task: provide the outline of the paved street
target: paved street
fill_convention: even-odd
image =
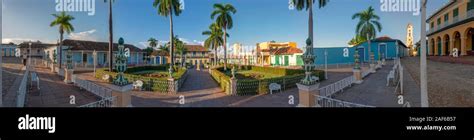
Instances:
[[[391,86],[387,87],[386,84],[386,78],[393,65],[386,65],[375,73],[370,75],[364,79],[363,84],[353,86],[345,90],[341,93],[337,93],[335,96],[336,99],[347,101],[355,103],[374,106],[379,107],[399,107],[403,106],[397,103],[398,100],[397,95],[395,92],[395,87]],[[404,73],[404,99],[409,101],[412,107],[416,106],[420,106],[420,98],[419,87],[415,83],[405,68]],[[389,62],[388,64],[393,64],[393,62]]]

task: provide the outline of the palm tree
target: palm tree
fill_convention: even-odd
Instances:
[[[292,0],[292,1],[295,5],[297,10],[301,11],[302,10],[306,9],[309,13],[309,17],[308,26],[309,24],[308,30],[309,38],[312,43],[313,44],[314,44],[313,35],[313,4],[314,4],[316,0]],[[319,8],[324,8],[322,7],[326,6],[329,1],[330,0],[318,0]]]
[[[65,12],[61,12],[61,14],[53,14],[51,15],[55,17],[55,20],[52,21],[50,25],[50,27],[57,26],[59,27],[60,38],[59,49],[59,68],[61,68],[62,64],[62,49],[63,37],[65,31],[68,35],[69,34],[74,31],[74,28],[72,24],[71,25],[71,21],[75,19],[73,16],[65,14],[67,13]]]
[[[151,38],[147,41],[149,42],[149,46],[152,48],[156,48],[158,44],[157,45],[158,42],[159,41],[154,38]]]
[[[186,53],[187,49],[185,46],[186,44],[182,41],[178,39],[177,39],[177,35],[176,37],[176,44],[175,42],[176,46],[176,53],[179,54],[180,54],[181,62],[181,67],[184,67],[185,60],[184,57]]]
[[[224,39],[223,43],[224,49],[224,70],[227,70],[227,29],[231,29],[233,26],[233,20],[231,15],[236,13],[237,12],[235,8],[230,4],[224,4],[226,5],[220,4],[214,4],[214,10],[211,15],[211,19],[214,19],[217,15],[216,22],[224,31],[223,33]]]
[[[354,14],[352,17],[353,20],[357,18],[359,19],[359,22],[356,27],[356,34],[360,36],[365,36],[368,41],[368,49],[371,56],[370,60],[372,63],[373,59],[372,61],[371,43],[371,39],[373,39],[375,38],[377,33],[376,29],[377,29],[379,33],[382,29],[381,23],[377,20],[380,20],[380,17],[374,13],[374,9],[370,6],[368,9],[358,13]]]
[[[209,30],[202,33],[202,35],[206,35],[209,37],[205,40],[204,45],[204,47],[208,49],[214,49],[214,65],[217,65],[218,63],[217,53],[217,49],[224,44],[223,34],[224,34],[221,27],[218,24],[214,23],[209,26]],[[230,35],[226,34],[227,37]]]
[[[109,61],[108,59],[109,67],[109,71],[112,71],[113,69],[113,38],[113,10],[112,3],[116,0],[104,0],[104,2],[108,2],[109,4],[109,19],[108,17],[109,23],[109,49],[108,47],[109,53],[108,52],[109,57]]]
[[[348,43],[348,45],[354,46],[364,42],[368,40],[364,38],[366,37],[357,35],[355,37],[351,39]]]
[[[170,25],[170,41],[171,47],[169,50],[171,60],[170,61],[170,67],[169,69],[170,77],[173,72],[174,58],[174,52],[173,54],[174,49],[173,46],[174,48],[173,36],[174,38],[173,31],[173,15],[180,16],[178,15],[182,12],[180,8],[181,5],[179,1],[177,0],[155,0],[153,4],[154,8],[158,8],[158,14],[162,16],[169,17]]]

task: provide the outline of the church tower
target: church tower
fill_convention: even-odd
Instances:
[[[415,49],[414,46],[413,29],[414,31],[413,26],[410,22],[407,26],[407,29],[406,42],[405,42],[407,46],[409,49],[409,54],[412,56],[417,54],[415,54],[413,53],[417,51],[413,49]]]

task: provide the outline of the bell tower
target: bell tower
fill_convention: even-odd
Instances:
[[[414,41],[413,34],[413,26],[410,22],[407,26],[407,29],[406,42],[405,42],[407,46],[409,49],[409,55],[411,56],[416,55],[416,53],[415,55],[416,51],[414,47],[414,44],[413,39]]]

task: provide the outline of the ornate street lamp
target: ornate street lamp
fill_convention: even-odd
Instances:
[[[304,65],[303,67],[305,71],[305,77],[301,82],[301,84],[306,85],[313,85],[317,83],[314,79],[311,78],[312,71],[314,70],[314,64],[316,56],[314,54],[313,49],[312,42],[310,38],[309,37],[306,41],[306,51],[302,56],[303,62],[304,60]]]
[[[124,45],[124,39],[122,38],[119,39],[118,53],[116,54],[115,55],[115,69],[118,73],[116,77],[113,82],[113,84],[120,86],[124,86],[128,84],[128,80],[125,78],[124,73],[126,71],[127,67],[127,57],[125,56]]]

